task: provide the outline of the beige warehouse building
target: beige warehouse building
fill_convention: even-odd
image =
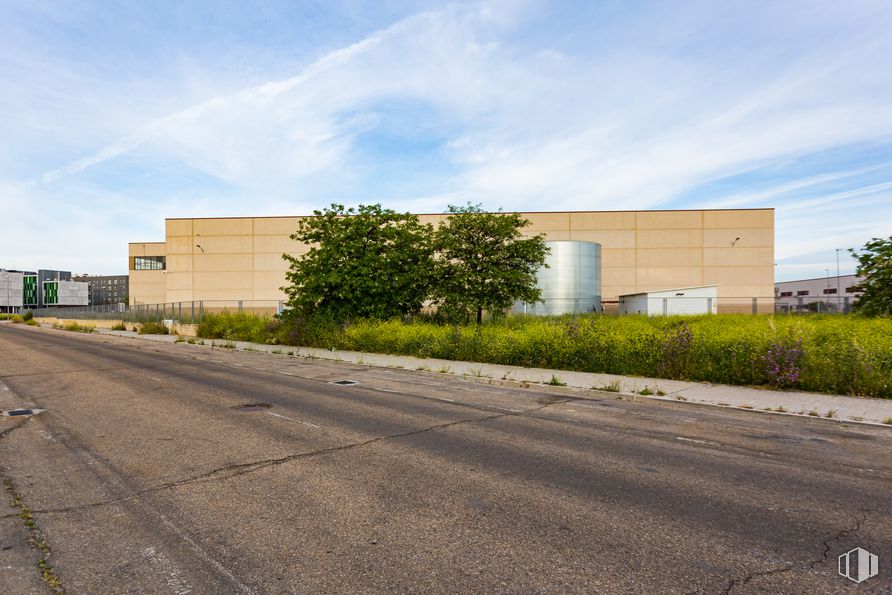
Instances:
[[[575,240],[601,243],[602,279],[601,294],[608,311],[620,295],[662,290],[666,288],[717,285],[719,311],[750,310],[754,297],[759,311],[773,312],[774,284],[774,209],[737,209],[723,210],[523,212],[532,223],[524,232],[530,234],[544,233],[548,240]],[[244,304],[273,306],[285,297],[281,290],[288,267],[281,254],[305,254],[307,247],[290,239],[300,217],[174,218],[166,219],[165,242],[136,242],[129,245],[130,305],[201,301],[208,306]],[[436,225],[448,215],[420,214],[421,221]]]

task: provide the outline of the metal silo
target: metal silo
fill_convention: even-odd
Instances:
[[[601,311],[601,247],[599,243],[580,241],[547,241],[550,252],[545,261],[548,268],[541,268],[537,274],[537,285],[541,291],[544,303],[528,304],[520,302],[515,305],[514,312],[541,315],[549,315]]]

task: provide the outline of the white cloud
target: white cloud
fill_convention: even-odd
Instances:
[[[878,7],[859,10],[812,4],[723,9],[655,5],[640,11],[608,10],[552,22],[560,7],[538,2],[490,1],[440,8],[409,16],[313,59],[234,78],[231,71],[216,76],[207,63],[190,63],[191,81],[109,82],[71,73],[64,62],[47,63],[51,76],[25,81],[0,107],[25,114],[18,135],[37,126],[51,110],[34,100],[51,96],[50,107],[84,88],[68,127],[47,115],[64,136],[65,151],[50,153],[54,163],[21,187],[25,199],[61,204],[75,212],[71,191],[84,192],[82,210],[90,211],[97,196],[114,197],[116,217],[141,216],[269,214],[321,207],[317,195],[338,193],[342,202],[379,200],[400,209],[433,211],[468,200],[513,210],[655,208],[711,181],[853,144],[892,141],[892,80],[886,67],[892,44],[885,32],[891,18]],[[851,223],[855,213],[838,214],[858,199],[867,212],[890,213],[875,201],[884,179],[818,195],[832,183],[853,183],[879,168],[847,164],[789,176],[766,189],[731,189],[726,196],[700,198],[689,206],[750,206],[778,203],[778,258],[797,257],[823,248],[792,226],[803,226],[837,242],[862,243],[864,233],[882,232],[882,218],[863,216],[866,223],[839,234],[832,230],[839,220]],[[422,105],[421,116],[407,109],[396,116],[404,130],[422,129],[439,144],[443,172],[434,184],[412,166],[388,174],[406,178],[398,190],[376,186],[379,164],[394,165],[359,142],[388,126],[381,105]],[[147,168],[170,161],[206,174],[233,190],[215,197],[213,188],[177,191],[178,176],[152,181],[137,200],[118,188],[118,165],[127,158]],[[38,58],[15,53],[18,74],[40,67]],[[150,211],[136,203],[154,195]],[[239,63],[252,63],[249,48]],[[4,145],[0,156],[15,155]],[[102,187],[92,196],[83,188]],[[136,233],[130,223],[123,235]],[[267,47],[262,64],[270,63]]]

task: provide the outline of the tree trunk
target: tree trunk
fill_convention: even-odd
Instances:
[[[482,322],[482,308],[478,308],[477,311],[477,325],[480,325]]]

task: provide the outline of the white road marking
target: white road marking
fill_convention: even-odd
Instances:
[[[720,446],[720,444],[715,442],[696,439],[687,438],[683,437],[676,437],[677,440],[689,442],[693,443],[709,445]]]
[[[194,587],[181,577],[181,571],[170,560],[164,553],[160,552],[154,547],[150,547],[143,550],[142,555],[146,559],[164,576],[164,581],[175,595],[185,595],[191,592]]]
[[[433,397],[437,400],[453,403],[455,402],[454,400],[442,397]]]
[[[201,546],[185,534],[183,530],[160,513],[156,513],[157,518],[169,529],[174,532],[194,550],[200,557],[213,566],[235,586],[243,593],[255,593],[252,589],[240,581],[225,567],[217,560],[209,555]]]
[[[311,423],[296,419],[286,416],[272,412],[267,411],[266,413],[269,415],[284,419],[298,423],[316,428],[320,428],[320,426]]]

